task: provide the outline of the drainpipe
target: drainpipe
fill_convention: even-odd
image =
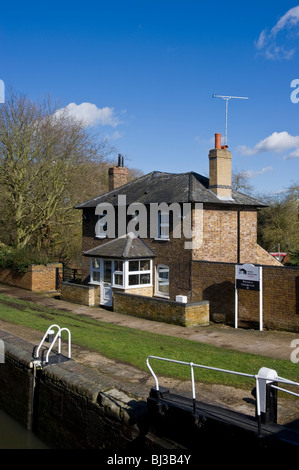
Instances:
[[[241,249],[240,244],[240,230],[241,226],[240,219],[240,212],[244,210],[244,206],[240,209],[238,209],[237,216],[237,264],[240,264],[240,253]]]

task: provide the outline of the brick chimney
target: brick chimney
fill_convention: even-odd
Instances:
[[[120,153],[118,156],[118,165],[113,167],[109,168],[108,172],[109,176],[109,191],[110,191],[119,187],[127,183],[128,171],[128,169],[123,166],[123,157]]]
[[[227,150],[227,145],[221,146],[221,134],[217,133],[215,135],[215,148],[210,150],[209,155],[209,187],[216,195],[220,199],[231,199],[232,195],[232,185],[231,156],[231,152]]]

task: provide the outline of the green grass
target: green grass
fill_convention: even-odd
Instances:
[[[71,333],[72,344],[76,344],[97,352],[109,358],[127,363],[147,371],[146,358],[151,355],[204,365],[255,375],[262,366],[275,369],[278,375],[298,382],[298,364],[293,363],[289,360],[277,360],[257,355],[239,352],[189,340],[141,331],[95,320],[87,317],[61,310],[43,306],[36,303],[21,300],[0,294],[0,319],[15,324],[22,325],[35,330],[41,331],[41,339],[49,326],[53,324],[68,328]],[[225,384],[241,388],[255,385],[253,380],[234,375],[201,369],[195,369],[195,379],[201,382]],[[161,375],[173,377],[183,380],[190,380],[190,367],[183,365],[178,365],[155,360],[151,360],[151,364],[158,376]]]

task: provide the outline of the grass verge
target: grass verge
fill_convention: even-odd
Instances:
[[[60,326],[70,328],[73,343],[97,352],[109,358],[131,364],[139,369],[148,371],[146,360],[149,355],[162,357],[214,367],[250,374],[256,374],[261,367],[268,367],[276,370],[279,376],[298,381],[298,364],[294,364],[289,360],[280,360],[252,354],[244,353],[194,341],[141,331],[109,323],[98,321],[88,317],[48,307],[0,294],[0,319],[8,322],[24,326],[42,332],[41,338],[49,326],[54,323]],[[247,387],[255,384],[253,380],[236,375],[227,374],[203,369],[195,369],[195,379],[199,382],[229,385],[239,388]],[[190,367],[154,360],[150,360],[156,374],[186,380],[190,380]]]

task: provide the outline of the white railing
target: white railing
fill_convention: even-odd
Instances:
[[[259,431],[260,433],[261,419],[261,413],[266,411],[266,384],[271,382],[271,386],[276,389],[299,397],[299,395],[291,391],[284,389],[272,384],[272,382],[281,382],[290,385],[299,386],[299,383],[280,377],[278,377],[276,371],[264,367],[259,370],[258,374],[250,374],[233,371],[214,367],[196,364],[192,362],[187,362],[155,356],[148,356],[146,363],[155,381],[155,387],[158,392],[159,388],[159,383],[157,377],[149,363],[149,359],[154,359],[189,366],[191,373],[191,377],[192,397],[194,410],[195,412],[196,400],[195,384],[194,375],[194,368],[198,368],[205,369],[252,378],[255,379],[256,389],[256,412],[258,419]]]
[[[47,352],[46,356],[45,363],[49,363],[49,355],[53,347],[57,340],[58,338],[58,354],[61,354],[61,335],[62,331],[67,331],[68,335],[68,357],[70,360],[71,356],[71,334],[68,328],[60,328],[59,325],[53,324],[47,330],[37,349],[35,354],[35,358],[38,359],[39,357],[39,352],[43,344],[50,332],[53,333],[53,328],[57,328],[58,330]]]
[[[298,386],[299,386],[299,383],[291,381],[290,380],[279,377],[276,377],[278,378],[274,381],[284,383],[289,385]],[[276,386],[272,384],[271,387],[278,390],[283,392],[294,396],[299,397],[299,394],[283,388]]]

